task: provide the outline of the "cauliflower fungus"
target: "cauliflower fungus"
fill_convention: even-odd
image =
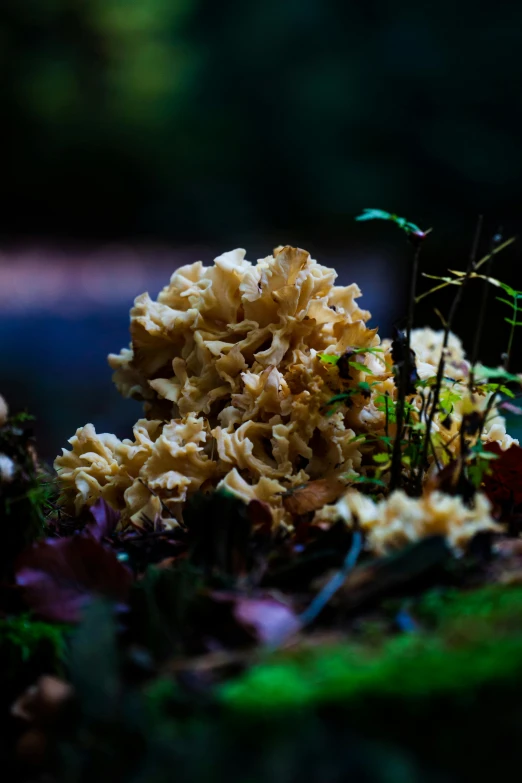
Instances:
[[[366,326],[371,315],[357,305],[361,292],[356,284],[335,287],[336,272],[315,262],[306,251],[286,246],[252,265],[242,249],[224,253],[208,268],[199,262],[179,268],[154,301],[147,292],[137,297],[130,314],[131,346],[109,356],[115,384],[123,396],[144,401],[144,417],[135,424],[132,439],[121,440],[110,434],[97,434],[91,424],[79,429],[70,440],[71,447],[55,460],[65,502],[78,513],[100,497],[122,512],[122,524],[140,525],[147,517],[171,525],[182,518],[184,504],[194,492],[222,486],[246,501],[259,499],[270,505],[275,524],[292,524],[283,502],[283,495],[316,478],[335,478],[343,492],[355,476],[366,475],[376,437],[385,433],[384,395],[396,399],[390,344],[381,342],[376,329]],[[479,496],[475,513],[459,508],[457,499],[444,496],[414,500],[394,493],[382,506],[350,490],[337,506],[325,508],[324,519],[332,509],[350,508],[354,497],[373,505],[367,526],[376,552],[386,549],[390,541],[409,540],[428,531],[443,530],[456,545],[474,529],[490,529],[492,522],[486,502]],[[442,334],[418,329],[411,336],[421,380],[435,375],[442,344]],[[447,362],[457,385],[465,379],[469,369],[458,338],[451,336]],[[434,421],[442,449],[456,449],[454,433],[462,416],[455,404],[451,427]],[[496,417],[483,437],[497,440],[504,449],[510,444],[501,417]],[[322,355],[350,356],[345,371],[323,359]],[[350,395],[340,408],[328,404],[337,394]],[[444,500],[448,509],[445,523],[440,506]],[[387,423],[393,436],[393,422]]]
[[[461,498],[436,491],[427,492],[420,498],[408,497],[402,489],[392,492],[388,498],[377,502],[357,491],[350,490],[333,506],[326,506],[316,513],[315,522],[321,522],[341,518],[350,526],[357,524],[365,534],[367,545],[370,550],[379,555],[388,554],[427,535],[443,535],[456,553],[461,553],[467,543],[477,532],[489,530],[495,532],[502,530],[491,517],[491,505],[485,494],[477,493],[473,508],[466,505]]]

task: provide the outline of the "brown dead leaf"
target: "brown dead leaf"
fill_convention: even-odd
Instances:
[[[312,481],[298,488],[283,499],[283,504],[286,510],[292,514],[297,516],[318,510],[327,504],[335,502],[342,494],[346,487],[338,478],[326,478]]]

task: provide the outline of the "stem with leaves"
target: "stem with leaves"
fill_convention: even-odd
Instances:
[[[420,495],[423,480],[428,461],[428,455],[431,439],[431,432],[435,416],[439,408],[439,403],[442,381],[444,376],[445,358],[453,321],[461,301],[463,292],[476,265],[476,259],[482,227],[482,215],[478,219],[466,272],[458,287],[449,312],[448,317],[444,324],[444,333],[440,358],[438,366],[431,408],[426,410],[426,430],[421,461],[416,479],[416,490]]]
[[[395,214],[376,209],[365,209],[362,214],[356,217],[356,221],[383,220],[392,222],[404,231],[415,248],[411,273],[406,332],[406,342],[404,359],[399,370],[399,382],[398,397],[396,407],[396,433],[393,448],[391,470],[391,490],[400,486],[402,475],[402,439],[404,423],[406,398],[411,367],[411,334],[413,325],[420,252],[421,244],[432,229],[424,231],[415,224]]]

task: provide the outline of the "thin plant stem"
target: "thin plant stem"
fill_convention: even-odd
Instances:
[[[421,244],[416,247],[414,254],[411,273],[406,330],[406,349],[400,376],[399,394],[396,409],[396,432],[393,448],[390,487],[391,491],[399,487],[401,482],[402,466],[402,435],[407,385],[410,374],[411,350],[411,334],[413,325],[417,282]]]
[[[430,447],[434,458],[437,465],[437,469],[441,472],[442,466],[439,460],[434,442],[432,437],[430,437]]]
[[[471,359],[471,363],[469,385],[470,391],[474,385],[474,370],[477,363],[485,318],[489,294],[489,283],[484,280],[477,324]],[[502,239],[502,228],[501,226],[492,239],[489,256],[486,262],[486,267],[484,273],[485,277],[490,277],[495,248],[499,245]]]
[[[510,332],[507,349],[504,357],[503,366],[504,369],[507,373],[509,371],[509,367],[514,337],[515,328],[517,324],[518,306],[518,300],[516,294],[513,298],[513,309],[511,329]]]

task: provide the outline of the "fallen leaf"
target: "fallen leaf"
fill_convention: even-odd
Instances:
[[[271,597],[264,598],[241,598],[236,601],[234,608],[234,616],[241,625],[251,632],[259,643],[270,646],[276,644],[292,635],[300,629],[301,625],[293,610],[286,604]]]
[[[295,515],[302,515],[320,509],[325,505],[334,502],[342,495],[346,488],[344,484],[336,478],[327,478],[312,481],[298,488],[283,498],[283,504],[286,510]]]
[[[262,645],[276,645],[300,629],[301,624],[295,612],[287,603],[268,593],[251,596],[244,596],[235,593],[223,591],[213,591],[210,596],[212,601],[230,608],[233,622],[240,628],[237,629],[246,633],[246,637]],[[232,634],[230,634],[229,642],[232,642]],[[237,636],[237,641],[241,641],[241,636]],[[225,627],[224,621],[221,627]]]
[[[90,513],[94,520],[90,522],[84,527],[84,532],[90,536],[96,541],[100,541],[104,538],[111,535],[115,531],[116,527],[120,520],[120,513],[112,508],[103,498],[99,498],[89,509]]]
[[[16,582],[22,589],[24,601],[39,617],[60,622],[79,622],[83,609],[97,594],[119,602],[126,602],[132,579],[130,571],[118,561],[116,555],[93,539],[79,535],[67,538],[55,539],[50,538],[35,544],[21,554],[16,565]]]

